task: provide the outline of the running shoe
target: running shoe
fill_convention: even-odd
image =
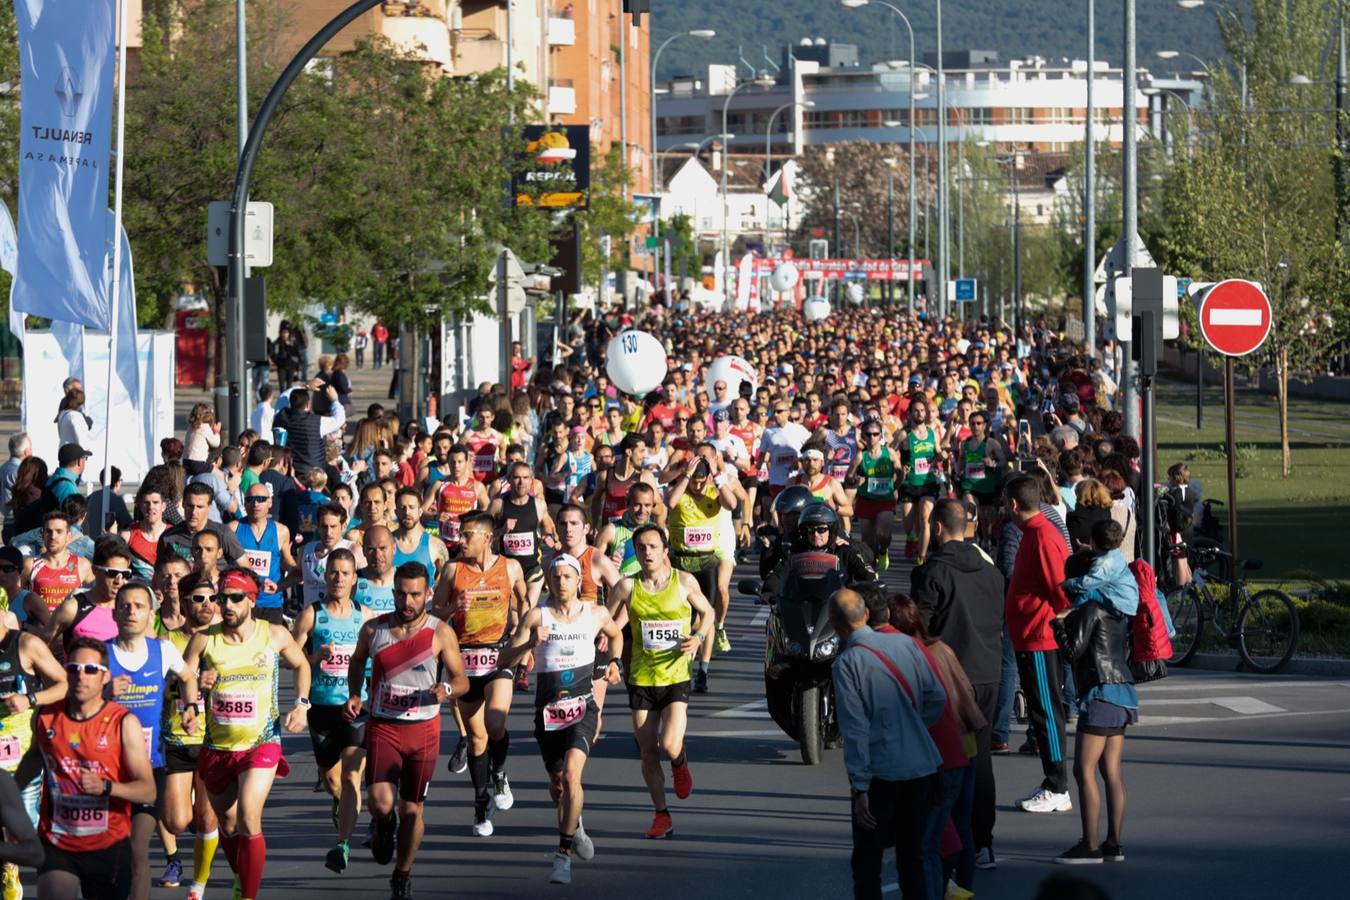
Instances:
[[[887,551],[882,551],[877,556],[877,568],[878,572],[885,572],[889,567],[890,563],[889,552]]]
[[[595,848],[592,839],[585,833],[583,822],[579,819],[578,826],[573,839],[573,854],[583,861],[592,859],[595,854]]]
[[[960,886],[953,881],[948,881],[944,895],[944,900],[971,900],[975,896],[974,892]]]
[[[1032,739],[1027,739],[1018,749],[1018,753],[1022,755],[1038,755],[1039,751],[1037,742]]]
[[[514,803],[514,798],[506,772],[498,772],[491,775],[492,782],[491,795],[493,807],[504,812],[511,809]]]
[[[708,693],[708,672],[700,669],[695,671],[693,678],[692,692],[696,694],[704,694]]]
[[[392,861],[395,850],[398,825],[397,813],[392,811],[386,818],[375,820],[375,831],[371,845],[372,858],[380,865],[387,865]]]
[[[1119,844],[1108,840],[1103,842],[1100,847],[1103,860],[1107,862],[1125,862],[1125,857],[1123,847]]]
[[[167,862],[162,874],[155,882],[155,886],[168,888],[177,887],[181,884],[182,874],[182,866],[179,860],[172,859]]]
[[[232,892],[232,900],[243,900],[241,881],[240,876],[236,874],[233,879]]]
[[[204,900],[205,894],[205,886],[194,882],[189,888],[186,896],[186,900]]]
[[[1099,864],[1103,862],[1103,854],[1101,848],[1090,848],[1081,840],[1068,850],[1056,857],[1054,861],[1059,864],[1071,865],[1078,864]]]
[[[1008,742],[1004,741],[991,741],[991,754],[996,755],[1006,755],[1010,753],[1010,748]]]
[[[487,837],[493,835],[494,829],[491,819],[491,814],[493,807],[491,802],[476,803],[472,833],[479,837]]]
[[[906,558],[912,558],[916,555],[918,543],[917,539],[907,534],[905,546],[905,554]]]
[[[412,896],[411,889],[411,880],[410,876],[399,872],[394,872],[390,880],[391,891],[390,900],[411,900]]]
[[[550,883],[566,885],[571,883],[571,857],[564,853],[558,852],[554,854]]]
[[[986,847],[978,849],[975,859],[975,868],[983,870],[992,870],[997,868],[997,864],[995,855],[991,847]]]
[[[676,796],[680,799],[687,799],[693,791],[693,780],[687,761],[677,767],[672,765],[672,778]]]
[[[459,774],[464,773],[467,769],[468,763],[467,758],[468,748],[467,737],[461,736],[452,754],[447,763],[448,771],[454,774]]]
[[[732,646],[724,623],[716,624],[714,650],[720,654],[725,654],[731,652]]]
[[[529,674],[527,671],[522,670],[514,683],[514,690],[517,692],[526,692],[530,691]]]
[[[667,812],[656,813],[652,824],[645,833],[646,839],[663,839],[672,835],[674,831],[672,816]]]
[[[17,866],[11,863],[5,863],[3,867],[3,878],[1,883],[0,894],[4,900],[21,900],[24,892],[20,878],[20,872]]]
[[[1017,806],[1024,811],[1036,813],[1069,812],[1073,809],[1069,792],[1054,792],[1042,787],[1030,796],[1020,801]]]
[[[350,855],[349,844],[344,841],[338,843],[326,854],[325,867],[336,873],[342,873],[348,865]]]

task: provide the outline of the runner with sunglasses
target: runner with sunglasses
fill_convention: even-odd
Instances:
[[[257,898],[266,859],[266,844],[262,829],[262,812],[276,776],[290,771],[282,757],[279,732],[278,666],[284,663],[295,670],[296,706],[285,716],[285,731],[296,734],[306,729],[311,676],[308,661],[286,628],[254,619],[252,613],[260,588],[250,570],[234,567],[220,575],[218,596],[222,622],[191,638],[185,657],[187,668],[203,673],[203,686],[212,692],[206,711],[205,740],[197,765],[212,805],[225,834],[221,842],[236,876],[237,896],[250,900]],[[195,727],[195,685],[184,683],[187,706],[182,715],[187,729]]]
[[[42,707],[33,720],[34,738],[18,767],[15,780],[24,785],[42,774],[44,788],[38,831],[46,856],[38,874],[38,895],[53,900],[122,900],[130,894],[132,874],[131,821],[135,804],[154,804],[157,791],[140,722],[126,708],[104,697],[110,681],[107,646],[99,641],[82,637],[71,640],[65,665],[67,692],[63,701]]]
[[[299,568],[292,554],[290,532],[287,526],[271,519],[272,501],[270,487],[260,482],[250,487],[245,498],[245,520],[231,522],[230,526],[244,551],[243,564],[257,576],[262,586],[254,613],[255,618],[274,624],[283,624],[283,589],[299,579]]]
[[[182,655],[172,642],[153,636],[153,592],[142,581],[122,585],[116,596],[114,616],[118,631],[115,639],[108,642],[111,696],[132,713],[139,722],[147,746],[156,788],[156,802],[133,806],[131,839],[133,856],[132,896],[138,900],[148,899],[150,886],[149,842],[160,816],[160,809],[165,792],[166,771],[163,747],[161,742],[168,684],[174,681],[180,688],[183,682],[195,679],[195,673],[187,669]]]
[[[187,892],[187,900],[202,900],[219,842],[218,820],[208,800],[206,789],[195,769],[205,735],[199,717],[194,730],[189,731],[182,721],[187,702],[180,681],[171,680],[165,695],[160,733],[164,746],[164,782],[160,800],[160,837],[168,858],[164,872],[157,882],[158,887],[177,887],[182,881],[182,865],[178,858],[177,836],[191,828],[194,834],[192,879]],[[218,620],[218,605],[215,587],[209,578],[198,573],[184,575],[177,585],[182,624],[164,634],[164,639],[182,655],[194,635],[205,632]],[[193,714],[200,713],[199,700]]]
[[[889,549],[892,538],[893,522],[896,505],[896,460],[891,448],[883,443],[884,433],[880,420],[870,419],[862,427],[863,445],[851,468],[858,483],[856,514],[859,521],[862,541],[875,554],[878,572],[885,571],[889,565]]]
[[[93,558],[94,584],[89,589],[73,593],[66,597],[54,612],[51,619],[40,633],[51,644],[61,637],[67,648],[75,638],[86,637],[101,641],[109,641],[117,635],[117,626],[112,615],[117,591],[132,578],[130,553],[121,537],[113,535],[101,539],[96,546]]]
[[[66,696],[67,684],[64,671],[47,646],[38,636],[0,623],[0,770],[13,774],[33,743],[33,716],[35,708],[58,702]],[[22,790],[22,803],[33,825],[37,826],[41,781],[35,780]],[[6,897],[22,895],[17,866],[6,862],[3,874],[3,888]]]

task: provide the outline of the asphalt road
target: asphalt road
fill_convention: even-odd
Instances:
[[[472,837],[469,778],[440,771],[429,798],[427,835],[414,872],[414,896],[492,898],[631,896],[649,900],[687,900],[690,895],[733,898],[845,897],[850,895],[848,806],[841,751],[827,751],[825,764],[809,769],[763,711],[760,671],[763,610],[746,598],[734,597],[730,624],[733,652],[714,660],[710,694],[693,698],[688,747],[696,789],[687,801],[670,799],[676,835],[659,843],[641,837],[652,818],[621,690],[609,701],[606,731],[586,769],[586,823],[598,849],[593,861],[575,861],[570,888],[547,884],[557,829],[527,717],[531,698],[518,693],[509,770],[516,798],[514,809],[495,815],[496,834],[486,839]],[[1343,847],[1350,807],[1350,682],[1184,671],[1142,689],[1142,722],[1127,738],[1125,769],[1129,794],[1125,864],[1071,867],[1072,873],[1099,883],[1114,897],[1342,897],[1349,869]],[[389,869],[376,866],[364,849],[354,848],[351,867],[340,877],[323,868],[323,855],[333,841],[327,797],[312,792],[316,772],[306,736],[290,736],[285,743],[293,774],[276,785],[264,819],[269,851],[263,894],[272,898],[386,897]],[[996,832],[997,870],[976,873],[980,898],[1031,898],[1046,875],[1065,870],[1050,861],[1078,838],[1077,813],[1035,815],[1013,811],[1011,803],[1039,783],[1039,762],[1016,754],[995,759],[1000,809]],[[230,872],[220,853],[208,894],[215,899],[229,896]],[[907,587],[907,570],[893,568],[886,581]],[[447,756],[456,740],[447,717],[442,747]],[[154,898],[182,897],[182,889],[155,889]],[[164,861],[156,840],[151,850],[156,875]],[[191,839],[181,843],[190,862]]]

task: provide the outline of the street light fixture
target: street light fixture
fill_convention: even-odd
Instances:
[[[908,91],[909,95],[908,140],[909,198],[907,248],[907,303],[909,315],[913,315],[915,311],[915,282],[912,269],[915,248],[914,237],[917,216],[915,170],[915,135],[916,131],[915,112],[915,81],[916,63],[914,33],[908,18],[899,8],[882,0],[877,0],[877,5],[884,7],[900,18],[908,32],[910,49],[908,62],[909,78]],[[854,10],[869,5],[869,0],[840,0],[840,6],[845,9]],[[941,0],[938,0],[938,62],[941,67],[941,33],[940,22]],[[945,140],[945,129],[940,118],[939,125],[939,141]],[[940,164],[945,166],[945,151],[940,156]],[[939,108],[941,105],[941,78],[939,78]],[[885,127],[896,127],[899,123],[891,124],[889,120]],[[893,242],[887,253],[894,254]],[[893,61],[892,68],[901,68]]]
[[[722,257],[721,270],[723,278],[724,296],[729,308],[732,299],[731,292],[730,265],[729,252],[728,165],[730,150],[728,145],[722,161],[721,182],[722,208]],[[722,112],[723,133],[729,133],[728,117],[730,104],[735,95],[744,88],[754,85],[764,89],[770,88],[776,83],[775,79],[766,72],[762,72],[759,76],[736,85],[727,95]]]
[[[808,100],[802,100],[782,104],[774,110],[769,118],[766,133],[765,163],[764,167],[766,185],[770,175],[770,166],[771,144],[774,121],[779,114],[787,109],[796,107],[807,108],[812,108],[816,105],[814,101]]]

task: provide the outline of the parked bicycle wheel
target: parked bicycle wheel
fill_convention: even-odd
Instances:
[[[1175,631],[1171,639],[1173,654],[1167,661],[1169,665],[1181,666],[1189,662],[1198,650],[1204,622],[1198,587],[1193,583],[1169,595],[1166,600]]]
[[[1248,668],[1261,672],[1275,672],[1284,666],[1296,652],[1300,628],[1297,610],[1291,598],[1280,590],[1268,589],[1253,594],[1241,610],[1237,624],[1239,653]]]

